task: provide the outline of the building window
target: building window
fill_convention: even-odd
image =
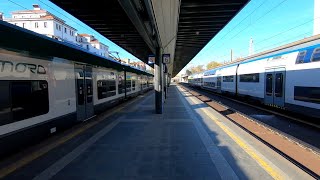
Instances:
[[[44,28],[47,28],[47,22],[44,22]]]
[[[88,51],[89,49],[89,45],[86,45],[87,49]]]
[[[58,24],[56,24],[56,30],[58,30]]]
[[[309,87],[295,86],[294,89],[294,100],[309,102],[314,103],[320,104],[320,87]]]
[[[59,25],[59,31],[61,31],[61,25]]]
[[[240,75],[240,82],[259,82],[259,73],[255,73],[251,74],[246,74]]]
[[[40,27],[38,26],[38,22],[35,22],[35,28],[36,28]]]
[[[48,86],[48,82],[41,80],[33,80],[31,81],[0,81],[0,91],[2,95],[0,99],[0,125],[8,124],[14,122],[45,114],[49,112]]]
[[[316,48],[313,53],[312,55],[311,62],[320,61],[320,48]]]
[[[67,28],[64,28],[64,32],[67,33]]]

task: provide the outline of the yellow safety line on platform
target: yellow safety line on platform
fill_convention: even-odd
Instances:
[[[1,169],[0,172],[0,179],[4,177],[22,167],[26,165],[45,154],[51,150],[63,144],[69,140],[80,134],[88,129],[101,122],[101,120],[97,120],[80,128],[74,132],[73,132],[69,134],[46,146],[37,151],[36,151],[25,157],[13,163],[8,166]],[[127,103],[116,109],[105,114],[103,119],[104,119],[118,112],[124,108],[124,107],[129,105],[141,98],[137,98],[132,101]],[[145,95],[149,95],[148,93]]]
[[[275,179],[280,180],[285,179],[278,171],[272,168],[268,162],[264,161],[262,157],[255,153],[253,149],[248,146],[246,142],[243,141],[239,138],[234,133],[230,131],[228,127],[227,127],[222,123],[210,112],[206,109],[202,108],[200,108],[203,112],[213,120],[222,130],[238,144],[244,151],[248,154],[269,174]],[[195,102],[191,99],[191,101]]]

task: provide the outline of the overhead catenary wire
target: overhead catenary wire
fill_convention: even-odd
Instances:
[[[102,38],[101,39],[106,41],[111,44],[115,45],[117,47],[122,49],[137,59],[139,59],[133,55],[129,52],[125,50],[121,47],[105,37],[98,32],[93,29],[79,20],[68,13],[66,11],[66,13],[74,18],[74,19],[71,18],[60,12],[53,7],[46,3],[41,0],[38,0],[40,3],[48,7],[54,11],[59,14],[76,24],[83,28],[87,31],[94,35],[96,37]],[[31,9],[29,9],[20,4],[19,3],[12,0],[7,0],[10,2],[24,9],[29,10]],[[76,19],[77,21],[73,20]],[[77,22],[78,21],[80,22]]]
[[[277,8],[285,2],[288,0],[282,0],[282,1],[278,3],[278,4],[274,6],[270,9],[269,10],[269,11],[265,13],[256,20],[253,22],[252,22],[247,26],[243,29],[241,30],[236,34],[227,40],[229,41],[235,38],[236,37],[245,30],[250,27],[254,24],[259,21],[268,14]],[[217,49],[221,49],[225,43],[227,41],[223,41],[223,42],[219,48]],[[213,45],[209,47],[206,51],[210,50],[214,45],[215,45],[217,44],[213,44]],[[218,42],[222,39],[221,37]],[[257,10],[260,6],[257,8],[256,8]],[[204,55],[203,53],[201,57]],[[266,2],[265,0],[264,2]],[[234,27],[233,29],[235,29]]]
[[[268,1],[266,0],[264,1],[250,13],[237,24],[231,28],[230,29],[228,32],[217,41],[218,42],[214,44],[213,44],[208,48],[206,48],[206,50],[201,52],[200,51],[201,55],[200,57],[201,57],[209,50],[215,45],[218,45],[216,44],[218,43],[231,32],[235,30],[236,28],[237,27],[245,20],[250,16],[258,9],[264,4]]]
[[[266,41],[274,38],[280,35],[290,31],[297,28],[302,27],[302,26],[314,21],[316,19],[320,18],[320,17],[316,17],[318,18],[314,18],[310,20],[304,22],[300,24],[293,27],[290,27],[290,28],[276,34],[262,40],[261,40],[254,44],[256,45],[262,43]],[[222,56],[220,56],[217,58],[222,58],[230,55],[228,54],[230,53],[227,53]],[[245,47],[238,50],[242,51],[248,49],[246,48],[248,47]],[[258,49],[255,51],[259,52],[262,48]],[[273,44],[276,45],[280,43],[275,43],[277,44]],[[311,33],[309,32],[305,34]],[[293,39],[295,38],[290,38]]]

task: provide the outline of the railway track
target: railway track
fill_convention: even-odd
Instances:
[[[264,131],[263,129],[266,129],[276,135],[275,138],[280,137],[286,141],[297,146],[296,148],[300,153],[304,152],[310,156],[314,156],[314,158],[320,162],[320,142],[318,138],[320,137],[320,126],[316,124],[278,112],[263,108],[218,94],[201,89],[197,89],[183,84],[182,87],[201,100],[231,120],[240,127],[256,137],[302,169],[316,178],[320,178],[320,164],[316,165],[303,159],[302,153],[300,157],[295,155],[287,149],[283,148],[281,144],[276,145],[269,141],[276,141],[267,138],[258,136],[257,132],[253,132],[252,128],[245,126],[249,126],[246,121],[238,119],[243,118],[256,124],[264,128],[259,130],[260,131]],[[312,154],[308,153],[312,151]]]

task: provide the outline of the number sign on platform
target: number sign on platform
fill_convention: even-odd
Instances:
[[[163,54],[162,58],[162,62],[165,64],[169,64],[170,62],[170,54]]]

